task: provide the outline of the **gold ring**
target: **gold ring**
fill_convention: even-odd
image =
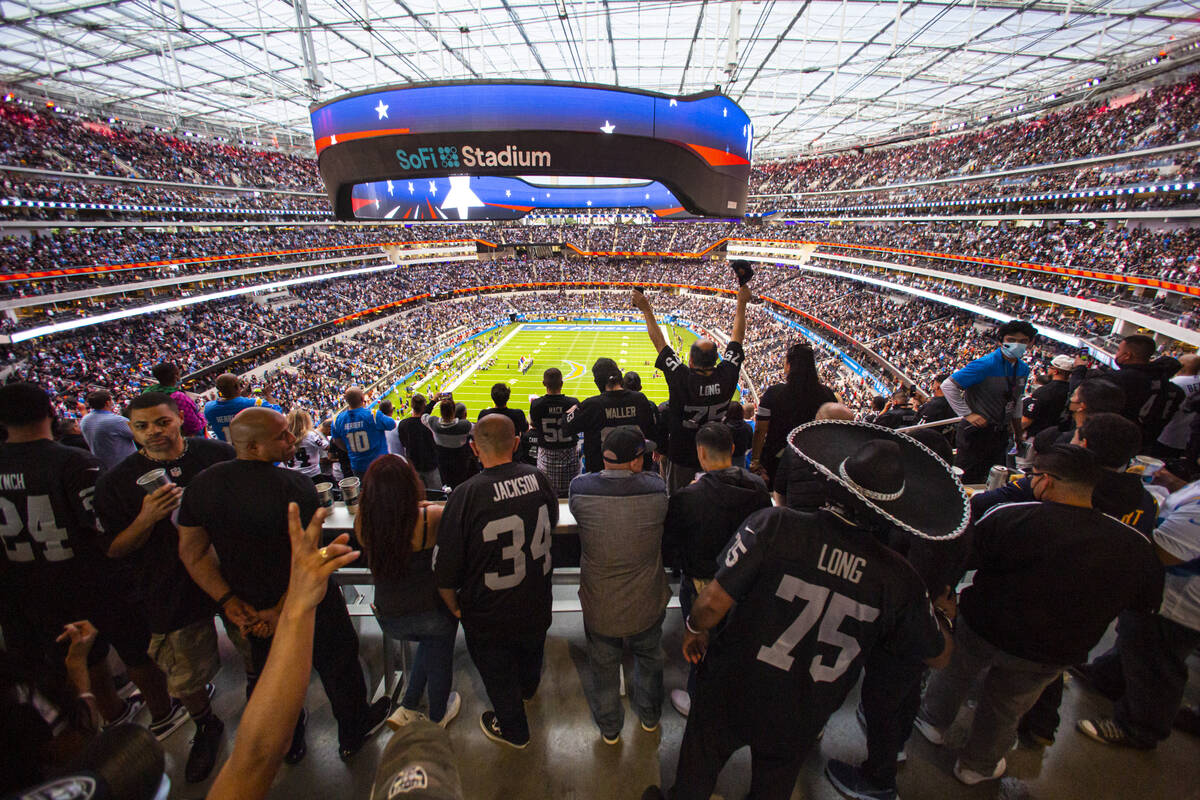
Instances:
[[[327,561],[330,556],[327,547],[321,547],[318,552],[321,557]]]

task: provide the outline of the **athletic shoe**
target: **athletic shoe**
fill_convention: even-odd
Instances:
[[[1128,747],[1143,750],[1151,750],[1155,748],[1154,744],[1147,745],[1133,739],[1122,725],[1114,719],[1108,718],[1101,718],[1096,720],[1085,719],[1077,721],[1077,729],[1090,738],[1106,744]]]
[[[602,732],[601,736],[602,740],[605,744],[610,745],[617,745],[620,741],[620,732],[619,732],[610,737]]]
[[[691,697],[685,690],[675,689],[670,692],[670,701],[672,705],[679,714],[686,718],[690,714],[691,701]]]
[[[953,771],[955,777],[963,783],[972,786],[983,782],[1000,778],[1006,770],[1006,759],[1001,758],[995,767],[992,773],[988,774],[979,773],[962,767],[961,762],[956,761]]]
[[[158,741],[163,741],[172,733],[177,730],[189,719],[189,715],[179,700],[172,698],[170,711],[162,720],[150,720],[149,730]]]
[[[868,779],[860,768],[839,760],[832,759],[825,765],[825,775],[830,782],[843,796],[857,800],[898,800],[897,790],[893,788],[881,788]]]
[[[223,722],[210,713],[205,720],[196,724],[196,730],[185,766],[185,780],[189,783],[198,783],[204,781],[214,768],[220,749],[220,743],[224,730]]]
[[[369,707],[363,732],[354,740],[339,745],[339,757],[344,761],[355,755],[370,738],[384,726],[391,711],[391,698],[386,696],[379,699]]]
[[[427,719],[426,715],[418,711],[407,708],[401,705],[393,713],[387,720],[387,726],[393,730],[397,730],[415,721]]]
[[[913,723],[917,731],[921,733],[923,737],[931,743],[936,745],[940,745],[944,744],[944,732],[938,729],[930,723],[924,720],[918,716]]]
[[[130,723],[138,716],[145,707],[145,703],[140,694],[135,694],[125,700],[122,712],[114,719],[105,723],[101,729],[107,729],[118,725]]]
[[[125,676],[123,683],[116,687],[117,695],[123,699],[128,699],[139,694],[139,690],[136,685]]]
[[[660,722],[658,721],[654,722],[652,725],[648,725],[645,721],[640,721],[640,725],[643,731],[650,733],[654,733],[659,731],[660,727]]]
[[[504,736],[500,728],[499,722],[494,711],[486,711],[481,716],[480,721],[480,725],[485,735],[493,741],[507,745],[517,749],[525,749],[529,743],[529,738],[521,742],[512,740]]]
[[[292,765],[299,763],[305,756],[307,751],[306,742],[306,731],[307,713],[306,709],[302,709],[294,730],[291,744],[284,758],[285,763]]]
[[[1195,709],[1187,707],[1182,707],[1178,712],[1173,723],[1175,728],[1195,736],[1200,736],[1200,713]]]
[[[447,701],[446,710],[442,718],[435,723],[441,727],[445,728],[455,719],[459,712],[461,707],[461,697],[458,692],[451,691],[448,696]]]

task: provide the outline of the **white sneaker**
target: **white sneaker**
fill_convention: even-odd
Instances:
[[[691,699],[688,693],[684,690],[677,689],[670,692],[670,701],[672,705],[680,715],[686,718],[690,714]]]
[[[415,710],[407,708],[401,705],[387,718],[386,723],[391,730],[397,730],[415,721],[427,718],[425,714]]]
[[[447,700],[446,710],[443,717],[435,723],[444,728],[458,715],[461,707],[461,698],[459,693],[453,691],[449,693]]]
[[[918,716],[915,720],[914,726],[919,733],[932,744],[939,745],[944,745],[944,733],[928,722]]]
[[[1001,758],[991,774],[983,774],[967,769],[962,766],[960,761],[956,761],[953,771],[955,777],[963,783],[972,786],[983,782],[1000,778],[1006,772],[1006,759]]]
[[[125,700],[124,708],[121,714],[116,718],[105,723],[102,727],[105,729],[128,723],[132,723],[146,706],[141,694],[135,694]]]

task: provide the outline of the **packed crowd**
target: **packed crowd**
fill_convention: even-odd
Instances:
[[[256,150],[190,136],[177,136],[113,122],[89,119],[21,102],[0,102],[0,162],[21,166],[124,177],[139,177],[170,181],[315,191],[322,190],[314,159],[276,151]]]
[[[991,172],[1027,165],[1056,163],[1096,155],[1124,152],[1197,139],[1200,120],[1200,77],[1193,75],[1173,84],[1150,89],[1131,102],[1115,103],[1110,100],[1071,106],[1064,110],[1033,119],[1021,120],[954,135],[927,139],[915,144],[878,148],[872,150],[755,165],[751,178],[751,193],[801,192],[852,188],[852,181],[860,186],[881,186],[923,179]]]

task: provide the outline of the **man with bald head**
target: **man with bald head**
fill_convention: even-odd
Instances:
[[[551,532],[558,520],[558,500],[546,477],[534,467],[512,461],[519,442],[512,420],[500,414],[487,414],[476,423],[470,446],[480,460],[483,470],[455,488],[447,501],[438,533],[435,575],[441,596],[452,613],[461,619],[468,648],[494,709],[483,713],[480,723],[484,733],[493,741],[523,750],[531,739],[523,702],[532,699],[540,682],[545,636],[551,621]]]
[[[361,478],[376,457],[389,453],[385,432],[397,428],[396,421],[380,411],[365,408],[365,395],[361,388],[352,385],[343,395],[348,408],[337,415],[332,428],[333,440],[348,451],[353,472]]]
[[[225,373],[218,376],[215,382],[218,398],[205,404],[203,414],[215,437],[222,441],[229,441],[227,430],[232,419],[244,409],[257,406],[283,412],[282,407],[259,398],[242,396],[242,382],[235,374]]]
[[[669,494],[689,484],[702,468],[696,454],[695,435],[706,422],[724,422],[729,404],[737,387],[744,354],[742,346],[746,322],[746,306],[752,296],[747,283],[742,283],[738,291],[733,325],[729,342],[719,363],[717,345],[709,339],[701,338],[692,345],[686,365],[668,344],[656,321],[649,301],[640,290],[631,292],[633,305],[643,313],[651,341],[658,353],[655,367],[663,371],[669,390],[667,422],[667,452],[663,464]]]
[[[320,504],[312,481],[299,473],[275,465],[293,457],[296,442],[282,413],[258,406],[241,411],[230,423],[229,432],[237,459],[216,464],[200,472],[187,487],[179,514],[179,554],[191,577],[249,637],[252,665],[246,679],[251,692],[268,656],[288,586],[291,564],[291,545],[286,512],[291,501],[298,504],[305,525]],[[331,584],[317,609],[312,660],[338,724],[339,755],[347,760],[385,720],[390,708],[387,697],[368,707],[366,687],[358,661],[358,641],[342,596]],[[296,764],[305,754],[306,715],[300,716],[286,760]]]
[[[771,487],[776,504],[800,511],[815,511],[823,506],[828,499],[828,482],[789,447],[785,447]],[[828,402],[820,405],[814,420],[838,420],[851,421],[855,419],[855,413],[842,403]]]

